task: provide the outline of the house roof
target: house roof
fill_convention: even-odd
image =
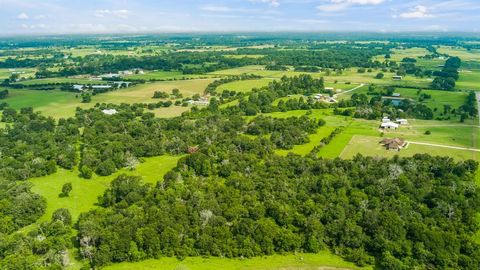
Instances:
[[[398,128],[399,126],[398,124],[391,122],[385,122],[381,124],[381,127],[393,127]]]
[[[401,148],[405,146],[406,142],[404,139],[400,138],[384,138],[380,143],[384,145],[387,149],[397,149]]]

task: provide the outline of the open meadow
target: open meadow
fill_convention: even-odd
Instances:
[[[351,263],[345,261],[339,257],[334,255],[328,251],[322,251],[317,254],[291,254],[268,256],[257,258],[239,259],[217,258],[205,258],[189,257],[184,260],[180,260],[173,258],[164,258],[156,260],[148,260],[136,263],[123,263],[105,267],[104,270],[128,270],[132,269],[145,270],[152,270],[156,269],[169,270],[177,270],[181,269],[190,270],[206,270],[219,269],[242,270],[283,270],[287,269],[292,270],[339,270],[374,269],[371,267],[358,267]]]
[[[90,179],[80,178],[78,169],[72,170],[59,169],[56,173],[44,177],[34,178],[29,180],[33,185],[32,190],[40,194],[46,198],[47,204],[47,209],[45,215],[38,221],[45,221],[50,219],[53,212],[60,208],[67,208],[75,221],[81,213],[86,212],[95,207],[99,196],[109,187],[111,181],[121,174],[137,176],[141,176],[144,182],[154,184],[159,181],[163,181],[163,175],[176,166],[179,156],[160,156],[158,157],[146,158],[144,162],[139,164],[137,168],[132,171],[123,169],[109,176],[105,177],[95,175]],[[66,183],[72,183],[72,190],[69,197],[61,197],[62,186]]]

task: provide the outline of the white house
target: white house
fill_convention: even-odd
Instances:
[[[324,87],[325,91],[332,91],[336,90],[332,87],[325,87],[325,89]]]
[[[112,78],[116,78],[120,77],[120,74],[116,73],[107,73],[109,74],[104,74],[100,76],[101,78],[112,79]]]
[[[107,115],[114,115],[118,113],[119,112],[115,109],[106,109],[102,110],[103,113]]]
[[[390,117],[385,116],[384,118],[383,116],[382,123],[387,123],[392,121],[388,118]]]
[[[382,129],[395,129],[399,128],[400,125],[393,122],[385,122],[387,123],[382,123],[381,126]]]
[[[92,88],[95,89],[109,89],[113,87],[110,85],[93,85]]]
[[[408,125],[408,120],[406,119],[397,119],[396,122],[397,123],[401,125]]]
[[[84,87],[84,85],[73,85],[73,89],[79,91],[83,91]]]

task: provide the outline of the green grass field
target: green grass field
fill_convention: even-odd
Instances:
[[[323,251],[317,254],[276,255],[272,256],[247,259],[208,258],[202,258],[198,257],[190,258],[180,261],[174,258],[164,258],[156,260],[150,260],[134,263],[124,263],[111,265],[104,268],[106,270],[128,270],[132,269],[145,270],[152,270],[156,269],[169,270],[212,270],[217,269],[240,270],[314,270],[341,269],[373,269],[369,267],[360,268],[351,263],[345,261],[341,258],[332,254],[327,251]]]
[[[125,76],[125,78],[135,80],[174,80],[193,79],[209,77],[213,77],[211,75],[207,75],[189,74],[186,75],[181,72],[177,71],[152,71],[150,72],[146,72],[143,74],[136,74]]]
[[[64,83],[69,84],[76,84],[101,85],[108,84],[108,82],[106,81],[98,80],[94,80],[86,78],[71,78],[61,77],[57,77],[55,78],[35,79],[31,80],[27,80],[18,82],[18,84],[22,84],[28,86],[40,85],[47,84],[60,84]]]
[[[24,72],[23,74],[19,74],[20,77],[29,78],[29,77],[33,77],[35,74],[36,69],[28,68],[19,68],[17,69],[0,69],[0,80],[3,80],[10,77],[12,75],[12,71]]]
[[[451,56],[455,56],[459,57],[464,61],[480,61],[480,50],[476,49],[468,50],[462,47],[441,46],[437,49],[439,53],[447,54]]]
[[[47,199],[47,207],[45,215],[39,221],[45,221],[50,219],[52,214],[56,209],[63,208],[68,208],[75,221],[82,212],[86,212],[94,207],[97,201],[97,197],[103,194],[108,187],[110,182],[119,175],[124,173],[131,175],[142,176],[143,180],[148,183],[155,183],[160,180],[163,180],[163,175],[176,166],[177,162],[180,157],[174,156],[162,156],[158,157],[148,158],[133,171],[123,169],[108,177],[95,176],[90,179],[86,179],[80,178],[78,170],[68,171],[70,170],[60,169],[54,174],[29,180],[33,184],[32,191],[41,195]],[[59,197],[63,184],[71,182],[73,187],[69,197]]]
[[[268,85],[269,83],[273,81],[273,79],[264,78],[262,79],[237,81],[220,85],[221,86],[217,87],[217,92],[222,92],[225,90],[227,90],[239,92],[248,92],[252,91],[253,88],[260,88]]]
[[[468,93],[466,92],[456,92],[433,90],[423,90],[419,93],[427,94],[431,96],[431,99],[427,99],[422,102],[423,103],[432,109],[437,108],[438,112],[434,112],[437,117],[443,111],[444,105],[451,105],[452,108],[456,109],[463,105],[467,99]],[[414,100],[418,102],[419,95],[417,89],[407,88],[397,88],[394,92],[399,93],[405,98],[409,98]]]
[[[282,156],[286,156],[288,153],[292,153],[300,155],[305,155],[311,152],[315,146],[320,145],[320,142],[323,138],[328,137],[335,128],[330,126],[326,126],[328,127],[322,127],[318,129],[317,133],[309,135],[308,137],[309,139],[309,143],[301,145],[297,145],[292,148],[294,149],[286,150],[276,150],[275,153]]]
[[[461,71],[459,80],[456,83],[456,89],[468,90],[472,90],[479,91],[480,89],[480,70],[470,70],[466,71]]]
[[[225,55],[223,56],[227,58],[238,59],[246,58],[259,59],[265,57],[265,55],[253,54],[239,54],[235,55]]]

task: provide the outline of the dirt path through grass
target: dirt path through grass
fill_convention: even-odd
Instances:
[[[436,144],[426,143],[420,142],[408,141],[409,144],[425,145],[428,146],[438,147],[454,149],[461,150],[466,150],[471,151],[480,152],[480,149],[472,148],[468,148],[452,146]]]
[[[356,87],[351,89],[338,94],[335,96],[338,96],[354,91],[366,85],[363,83],[360,84],[360,85]]]

